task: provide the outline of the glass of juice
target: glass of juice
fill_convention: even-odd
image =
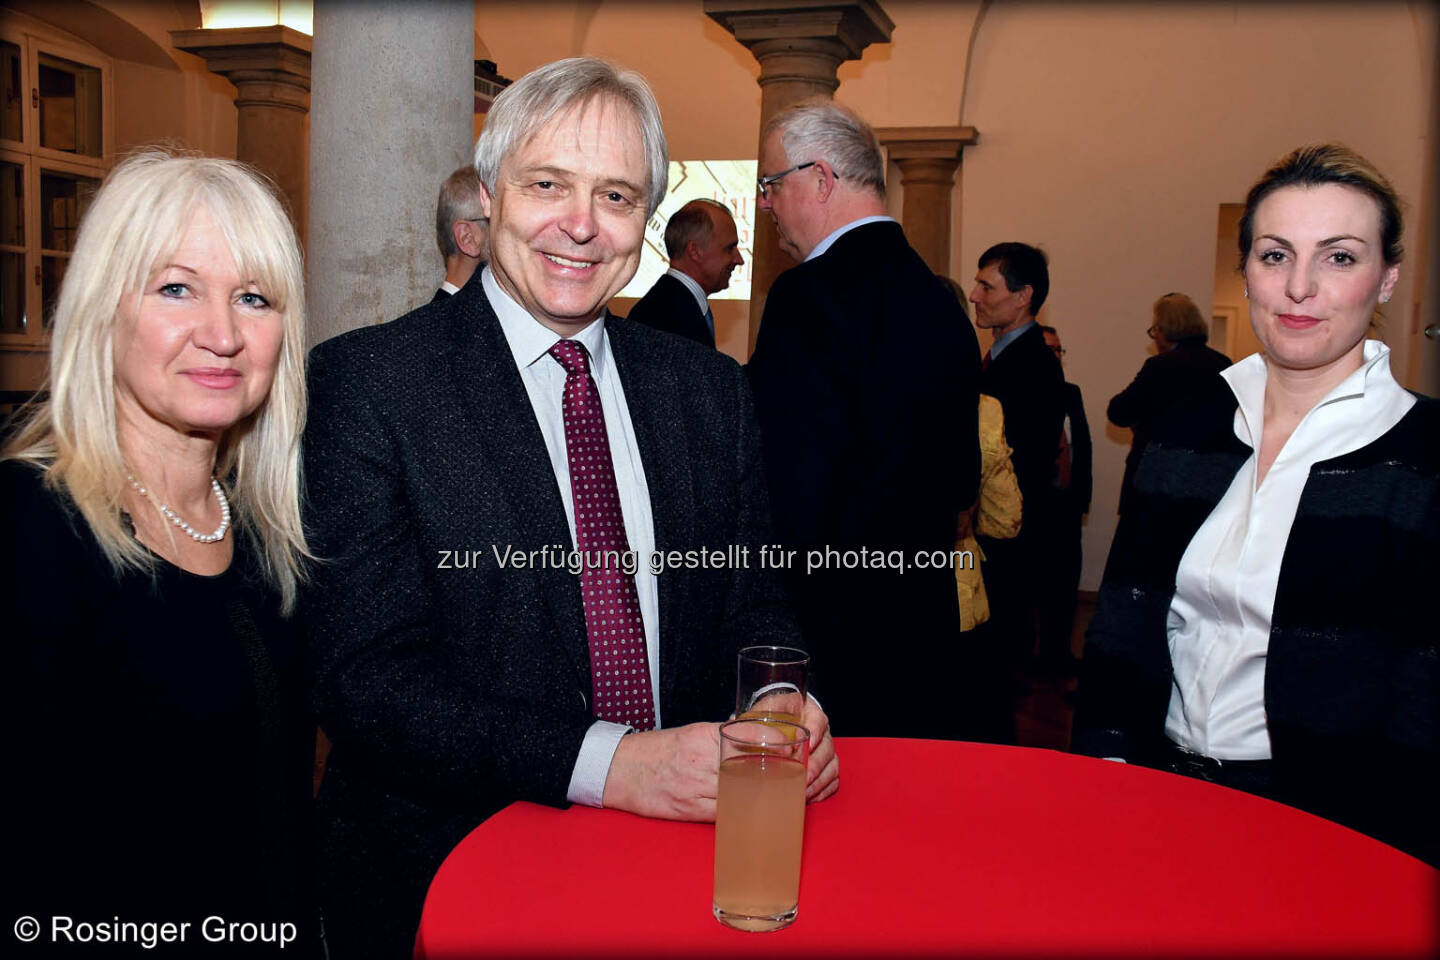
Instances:
[[[739,718],[770,717],[798,724],[802,722],[807,692],[808,654],[802,650],[790,647],[761,645],[742,648],[737,657],[737,690],[735,716]]]
[[[714,868],[713,913],[720,922],[740,930],[755,932],[777,930],[792,922],[797,913],[809,741],[809,730],[796,723],[769,717],[762,719],[736,719],[721,725]]]

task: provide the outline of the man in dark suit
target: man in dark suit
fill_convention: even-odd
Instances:
[[[1082,524],[1092,497],[1092,443],[1080,387],[1068,381],[1064,383],[1065,415],[1056,462],[1056,509],[1050,527],[1054,540],[1045,552],[1047,564],[1044,588],[1038,611],[1038,662],[1042,671],[1059,676],[1073,673],[1076,665],[1071,646],[1078,587],[1082,569]],[[1046,344],[1063,366],[1064,348],[1055,327],[1039,325]]]
[[[1065,419],[1064,378],[1059,361],[1046,345],[1035,318],[1049,294],[1048,265],[1044,254],[1033,246],[1012,242],[994,245],[981,255],[971,297],[976,325],[992,331],[994,341],[982,362],[980,391],[1000,400],[1005,414],[1005,432],[1023,501],[1022,527],[1019,536],[1009,541],[980,539],[986,559],[985,577],[995,631],[1009,645],[1017,667],[1032,657],[1036,641],[1036,622],[1042,589],[1038,587],[1037,571],[1042,569],[1046,547],[1054,538],[1053,528],[1059,505],[1056,458]]]
[[[666,191],[666,152],[657,106],[642,78],[595,59],[573,59],[540,67],[497,97],[475,151],[491,230],[491,263],[456,295],[389,324],[345,333],[313,350],[306,462],[311,543],[319,558],[305,612],[315,658],[318,714],[334,745],[318,800],[321,894],[327,932],[336,956],[408,956],[429,879],[449,850],[484,818],[512,801],[576,802],[668,818],[713,820],[719,725],[734,705],[736,651],[747,644],[795,642],[796,626],[757,554],[770,535],[757,432],[744,375],[732,359],[604,314],[604,306],[636,271],[646,220]],[[836,789],[838,769],[825,715],[812,703],[804,715],[812,736],[810,797],[818,800]],[[729,549],[726,561],[697,564],[698,551]]]
[[[1168,293],[1157,300],[1153,308],[1153,321],[1147,332],[1158,353],[1146,361],[1131,384],[1109,401],[1106,418],[1118,426],[1132,429],[1132,444],[1126,459],[1118,511],[1123,514],[1133,497],[1133,477],[1149,440],[1165,423],[1189,417],[1217,396],[1225,400],[1228,391],[1218,374],[1232,364],[1230,358],[1208,346],[1208,325],[1193,299],[1181,293]]]
[[[450,297],[459,291],[485,261],[488,245],[488,227],[481,205],[480,192],[481,186],[473,165],[467,164],[453,171],[442,184],[437,201],[436,218],[436,239],[446,270],[446,276],[431,302]]]
[[[712,348],[715,344],[714,319],[706,297],[727,288],[733,269],[744,262],[739,250],[738,234],[732,215],[722,204],[708,199],[696,199],[682,206],[668,221],[663,238],[671,266],[629,312],[628,320],[680,335]]]
[[[978,343],[955,298],[907,242],[899,224],[884,214],[884,166],[874,132],[858,116],[829,100],[799,103],[771,119],[762,138],[759,207],[774,217],[783,249],[800,263],[779,276],[769,292],[749,373],[756,397],[777,536],[796,556],[785,577],[810,652],[819,693],[843,734],[958,737],[954,681],[964,667],[960,649],[957,598],[950,555],[959,514],[975,500],[978,484],[977,402]]]

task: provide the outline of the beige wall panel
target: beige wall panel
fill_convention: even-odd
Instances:
[[[664,117],[671,155],[675,159],[753,159],[760,115],[759,67],[748,51],[725,30],[703,15],[700,2],[553,2],[538,4],[524,0],[476,0],[476,32],[504,75],[515,79],[545,62],[570,56],[587,55],[605,57],[642,73],[654,89]]]

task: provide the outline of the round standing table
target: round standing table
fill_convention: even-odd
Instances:
[[[711,916],[713,825],[651,820],[615,811],[515,803],[476,828],[447,858],[429,888],[415,954],[427,960],[482,957],[901,957],[1182,957],[1429,958],[1440,956],[1440,871],[1362,834],[1289,807],[1229,789],[1157,771],[1045,750],[918,740],[840,739],[841,790],[807,809],[798,919],[774,934],[745,934],[722,926]]]

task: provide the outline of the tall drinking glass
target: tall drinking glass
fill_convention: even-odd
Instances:
[[[720,731],[720,755],[715,842],[713,913],[720,922],[740,930],[760,932],[780,929],[793,921],[797,913],[809,739],[809,731],[801,725],[769,718],[764,720],[738,719],[722,724]]]
[[[808,654],[796,648],[777,646],[750,646],[739,651],[737,670],[737,691],[735,717],[740,718],[770,717],[798,724],[803,721],[807,690]]]

